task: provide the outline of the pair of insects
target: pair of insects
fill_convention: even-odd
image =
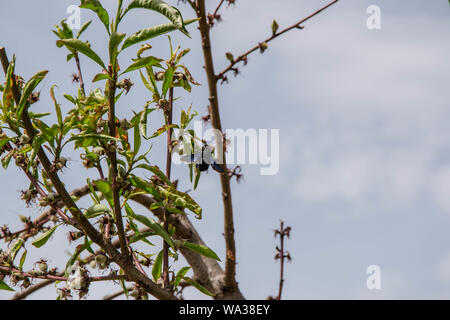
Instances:
[[[189,163],[195,163],[198,170],[202,172],[207,171],[210,165],[215,171],[220,173],[224,173],[224,169],[217,163],[212,155],[214,148],[208,145],[204,145],[201,151],[196,153],[185,155],[180,157],[181,161]]]

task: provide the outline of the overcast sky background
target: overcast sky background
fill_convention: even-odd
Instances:
[[[282,219],[293,228],[292,237],[286,245],[293,258],[292,264],[287,264],[284,299],[450,299],[450,127],[447,122],[450,117],[450,66],[448,62],[450,30],[450,8],[447,0],[420,1],[416,0],[344,0],[307,23],[303,31],[293,31],[271,43],[266,53],[253,55],[239,76],[220,88],[221,114],[224,128],[280,129],[280,172],[273,176],[260,176],[258,165],[244,165],[245,181],[232,185],[237,247],[237,275],[240,287],[246,298],[263,299],[277,291],[279,265],[272,259],[275,253],[273,231]],[[48,94],[51,84],[58,84],[57,95],[66,111],[70,108],[61,94],[77,92],[70,75],[75,71],[74,65],[65,61],[66,52],[56,47],[51,28],[67,16],[66,7],[79,2],[72,0],[33,1],[18,0],[0,3],[1,46],[6,46],[10,58],[14,52],[17,58],[17,73],[27,79],[39,70],[48,69],[50,73],[41,85],[41,102],[33,106],[37,111],[51,110]],[[223,53],[230,51],[237,55],[269,36],[271,20],[276,19],[282,28],[294,23],[324,5],[328,1],[308,0],[238,0],[236,6],[222,9],[223,23],[213,29],[212,36],[217,71],[228,65]],[[199,189],[191,194],[204,207],[204,220],[192,220],[205,241],[224,261],[223,225],[220,183],[217,174],[211,172],[201,178]],[[6,171],[0,170],[1,224],[19,227],[17,213],[36,217],[40,210],[22,205],[18,191],[27,187],[28,181],[12,166]],[[173,33],[173,44],[193,49],[184,62],[202,86],[194,88],[192,96],[181,95],[178,108],[187,108],[191,103],[201,116],[206,113],[207,88],[197,30],[190,25],[191,39]],[[28,267],[40,257],[48,257],[51,265],[64,266],[68,258],[64,251],[73,252],[74,245],[67,247],[65,230],[56,231],[52,242],[38,250],[30,250]],[[149,97],[134,73],[131,80],[137,84],[119,103],[119,116],[130,115],[130,109],[138,111]],[[95,21],[82,38],[89,39],[94,49],[106,58],[105,30],[90,12],[82,10],[82,22]],[[129,34],[141,28],[164,22],[164,18],[147,11],[137,11],[125,19],[122,31]],[[64,182],[71,187],[82,186],[87,176],[78,157],[68,150],[71,161],[63,176]],[[382,30],[372,31],[366,28],[366,8],[373,3],[381,7]],[[381,266],[382,290],[368,290],[366,268],[370,265]],[[154,56],[168,56],[167,38],[161,37],[151,42]],[[89,81],[98,71],[97,66],[82,57],[88,91],[94,87]],[[173,176],[181,179],[181,190],[191,189],[185,166],[176,166]],[[149,153],[156,164],[162,165],[164,137]],[[118,288],[94,284],[89,298],[98,298]],[[55,289],[51,286],[29,297],[37,299],[55,299]],[[122,56],[121,65],[126,65],[138,49],[137,45]],[[195,16],[189,6],[179,5],[185,19]],[[150,118],[150,130],[159,128],[161,116]],[[185,298],[205,298],[200,293],[187,289]],[[116,0],[101,1],[114,13]],[[12,294],[0,291],[0,298],[6,299]]]

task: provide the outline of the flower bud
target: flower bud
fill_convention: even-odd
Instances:
[[[30,138],[27,134],[23,134],[19,139],[19,143],[21,144],[25,144],[29,143],[31,139]]]
[[[48,266],[46,262],[40,262],[39,265],[39,269],[42,273],[46,273],[48,269]]]

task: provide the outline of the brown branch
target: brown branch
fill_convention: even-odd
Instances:
[[[182,246],[179,250],[193,270],[194,274],[194,279],[210,291],[215,294],[214,299],[218,300],[229,299],[234,299],[241,300],[243,297],[239,290],[232,294],[228,291],[224,290],[225,286],[225,272],[216,260],[206,257]],[[206,245],[186,215],[171,215],[169,222],[175,229],[174,239],[186,241],[200,245]],[[136,195],[130,199],[149,209],[152,204],[157,202],[154,198],[144,195]],[[163,221],[165,211],[162,207],[157,209],[151,210],[160,221]]]
[[[78,52],[75,51],[74,56],[75,61],[76,63],[78,74],[79,81],[81,92],[83,97],[85,97],[85,88],[82,74],[79,57]]]
[[[216,8],[213,14],[214,16],[217,15],[222,5],[225,1],[226,0],[221,0],[219,4]]]
[[[103,299],[104,300],[112,300],[120,296],[126,292],[123,289],[115,293],[108,295],[104,296]],[[133,289],[132,287],[128,287],[127,290],[128,291],[129,291]]]
[[[225,275],[225,286],[224,291],[233,296],[239,291],[235,277],[236,269],[236,252],[234,234],[235,234],[230,183],[228,175],[223,172],[220,176],[222,195],[222,199],[224,207],[224,233],[226,248]],[[201,35],[202,46],[205,64],[205,71],[207,76],[209,92],[209,100],[211,108],[211,121],[213,128],[217,130],[222,134],[222,127],[220,117],[216,77],[215,74],[212,53],[210,35],[210,28],[206,17],[205,0],[198,0],[196,3],[196,14],[199,19],[199,28]],[[224,155],[224,150],[222,141],[216,141],[216,149],[222,144],[222,150],[217,151]],[[223,155],[223,165],[226,169],[226,160]]]
[[[173,87],[170,87],[169,92],[169,101],[168,110],[166,110],[166,125],[168,126],[167,135],[167,142],[166,165],[166,175],[170,182],[172,159],[172,130],[170,126],[172,125],[173,107],[173,97],[174,91]],[[163,239],[163,280],[165,288],[170,288],[169,269],[169,246],[167,242]],[[169,232],[169,221],[170,213],[168,210],[164,210],[164,228],[166,232]]]
[[[17,268],[12,267],[0,266],[0,272],[7,275],[16,274],[24,277],[36,279],[41,279],[48,280],[52,282],[57,281],[66,281],[69,279],[60,275],[46,274],[39,275],[32,272],[33,271],[24,272]],[[117,280],[123,280],[128,281],[129,279],[127,275],[119,275],[112,274],[104,276],[89,277],[87,281],[94,282],[104,281]]]
[[[272,36],[261,42],[246,52],[242,54],[231,62],[230,65],[221,72],[215,77],[217,81],[224,79],[226,74],[231,71],[237,72],[236,65],[240,62],[246,62],[249,55],[254,52],[258,50],[264,51],[265,50],[262,46],[263,43],[267,44],[278,37],[287,32],[296,29],[304,29],[301,25],[312,18],[328,8],[338,2],[340,0],[334,0],[328,4],[305,18],[294,24],[278,32],[275,32]]]
[[[46,223],[50,220],[50,216],[55,212],[55,207],[60,209],[64,207],[64,203],[62,201],[58,201],[40,215],[32,222],[24,228],[20,230],[16,231],[9,235],[11,237],[15,237],[25,232],[30,232],[34,228],[38,228]],[[86,185],[80,188],[74,189],[69,195],[79,198],[83,197],[89,193],[89,186]],[[32,237],[35,234],[30,234],[26,237]],[[0,236],[0,239],[2,239],[2,236]]]
[[[111,180],[113,197],[114,209],[113,207],[115,222],[120,242],[121,252],[124,256],[130,259],[129,251],[127,247],[120,202],[120,188],[117,181],[118,172],[117,169],[117,154],[115,148],[110,148],[114,150],[108,150],[107,153],[110,160]],[[108,99],[109,105],[108,116],[110,135],[111,137],[116,138],[116,130],[115,107],[115,95],[117,87],[116,80],[117,82],[117,69],[113,70],[110,63],[109,69],[109,73],[112,79],[108,81],[109,83],[109,90]]]
[[[12,298],[11,300],[20,300],[24,299],[33,293],[53,283],[56,280],[50,280],[46,279],[48,280],[44,280],[34,285],[33,285],[26,289],[16,293]],[[62,275],[65,273],[60,273],[57,275]]]

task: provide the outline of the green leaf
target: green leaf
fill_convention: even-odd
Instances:
[[[116,62],[117,56],[117,50],[119,45],[122,41],[125,38],[126,34],[116,33],[118,32],[113,32],[110,37],[109,45],[109,49],[110,61],[114,63]]]
[[[197,187],[200,179],[201,173],[201,171],[197,169],[196,170],[196,175],[194,183],[194,189],[195,191]]]
[[[155,233],[150,231],[147,232],[143,232],[143,233],[136,234],[130,237],[129,242],[129,244],[131,244],[142,240],[143,241],[150,245],[155,246],[145,238],[152,236],[155,236]]]
[[[39,248],[46,244],[59,225],[55,225],[55,226],[41,235],[35,240],[31,244],[38,248]]]
[[[59,40],[58,39],[57,44],[61,44],[66,45],[69,49],[76,50],[82,53],[94,61],[98,64],[104,69],[107,70],[104,63],[103,62],[99,56],[90,48],[88,44],[80,40],[76,39],[66,39],[64,40]]]
[[[84,24],[83,25],[77,34],[76,38],[78,39],[82,34],[89,26],[92,22],[92,20],[89,21]]]
[[[5,137],[1,139],[0,142],[0,151],[9,141],[13,140],[12,139],[8,137]]]
[[[137,124],[134,127],[134,155],[137,155],[139,151],[141,144],[141,137],[140,132],[139,123],[135,123]]]
[[[2,280],[0,280],[0,290],[11,291],[16,291],[10,287]]]
[[[160,251],[153,264],[152,271],[153,278],[155,282],[160,278],[161,274],[162,265],[163,255],[163,251]]]
[[[6,77],[6,82],[4,90],[3,89],[2,104],[3,112],[5,116],[8,112],[10,108],[14,105],[14,101],[12,92],[11,87],[12,89],[12,74],[14,73],[15,65],[15,57],[13,57],[13,59],[10,63],[7,70]]]
[[[100,134],[82,134],[80,135],[73,135],[68,141],[84,140],[90,138],[92,138],[102,140],[114,140],[118,142],[120,142],[120,139],[108,135]]]
[[[197,215],[196,218],[201,220],[202,211],[201,207],[186,193],[184,193],[173,188],[174,187],[165,188],[161,186],[156,186],[158,192],[164,197],[170,199],[173,205],[188,209]]]
[[[88,235],[85,235],[84,244],[84,246],[89,253],[94,254],[95,254],[95,253],[91,246],[92,242],[87,236]]]
[[[135,214],[128,205],[129,204],[125,204],[125,207],[128,207],[127,214],[132,218],[139,221],[140,222],[151,229],[156,234],[163,238],[170,247],[176,252],[176,248],[174,243],[172,239],[168,233],[164,230],[160,224],[156,223],[153,219],[149,219],[143,215]]]
[[[112,208],[114,205],[112,188],[111,185],[107,182],[102,180],[98,180],[93,182],[99,191],[103,194],[110,205]]]
[[[22,247],[24,243],[24,240],[20,238],[20,239],[17,240],[11,249],[9,253],[10,257],[11,257],[12,263],[14,262],[15,258],[16,257],[18,252]]]
[[[110,79],[109,75],[105,73],[100,73],[96,74],[92,81],[93,82],[101,81],[102,80],[106,80]]]
[[[61,129],[63,127],[63,123],[61,109],[59,104],[58,104],[54,95],[54,87],[57,85],[53,85],[50,90],[50,94],[51,98],[52,99],[54,103],[57,116],[58,123]]]
[[[215,252],[206,246],[204,245],[196,244],[192,243],[185,241],[187,242],[184,242],[183,246],[192,250],[206,257],[214,259],[218,261],[222,261],[220,259]]]
[[[168,90],[172,84],[174,74],[174,70],[175,71],[173,67],[169,67],[165,72],[164,77],[164,79],[162,87],[162,91],[163,97],[165,97],[167,93]]]
[[[189,267],[184,267],[180,269],[176,275],[175,280],[173,286],[176,288],[179,284],[181,280],[191,268]]]
[[[168,185],[172,187],[173,187],[173,185],[166,175],[160,170],[158,166],[153,166],[145,164],[141,164],[136,167],[141,168],[148,170],[156,175],[161,179]]]
[[[104,9],[99,0],[81,0],[81,3],[80,8],[90,9],[90,10],[94,11],[105,26],[109,34],[109,17],[108,12]]]
[[[161,200],[161,197],[157,190],[156,191],[155,186],[144,180],[143,179],[136,176],[132,175],[130,179],[130,181],[132,184],[134,186],[150,194],[158,200]]]
[[[171,32],[177,29],[172,23],[167,23],[169,24],[164,24],[143,29],[133,34],[126,38],[122,47],[122,50],[140,42],[148,40],[158,36],[164,34]],[[185,21],[185,25],[188,25],[199,20],[200,19],[192,19]]]
[[[103,204],[96,204],[87,209],[84,213],[84,216],[88,219],[90,219],[101,215],[104,213],[109,213],[110,211],[108,206]]]
[[[183,277],[184,280],[204,294],[209,296],[213,297],[216,296],[201,285],[195,281],[190,278],[186,277]]]
[[[22,114],[23,110],[28,102],[28,99],[36,87],[44,78],[48,72],[48,71],[44,70],[46,71],[41,71],[32,76],[29,81],[25,84],[20,101],[19,102],[17,114],[17,118],[20,118],[21,114]]]
[[[23,268],[23,266],[25,262],[27,254],[27,250],[25,250],[22,255],[20,260],[19,269],[22,270]]]
[[[151,56],[148,57],[136,59],[134,63],[133,63],[123,72],[120,74],[125,74],[125,73],[140,69],[140,68],[157,65],[163,60],[158,58]]]
[[[176,8],[168,4],[161,0],[135,0],[130,3],[127,9],[127,11],[134,8],[143,8],[153,10],[163,15],[171,21],[174,26],[190,38],[189,32],[185,28],[185,24],[182,17],[180,11]]]

